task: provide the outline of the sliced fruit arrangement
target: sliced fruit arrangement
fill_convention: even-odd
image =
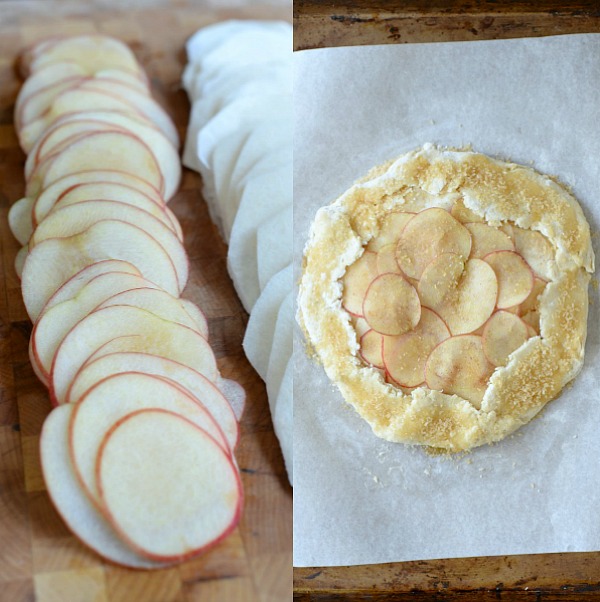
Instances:
[[[187,42],[188,64],[183,75],[183,84],[189,95],[192,108],[183,158],[184,164],[202,174],[204,193],[211,215],[228,244],[228,269],[240,298],[250,317],[243,346],[249,360],[266,383],[275,430],[282,446],[289,476],[292,481],[292,392],[291,388],[292,324],[292,150],[292,28],[287,22],[229,21],[201,29]]]
[[[472,220],[472,216],[459,206],[449,211],[435,207],[417,213],[396,211],[390,213],[383,219],[378,235],[369,241],[360,257],[348,267],[343,278],[342,306],[350,314],[359,345],[359,356],[365,364],[382,371],[387,381],[407,391],[419,386],[461,396],[479,409],[489,378],[496,367],[507,365],[511,355],[530,338],[539,335],[538,304],[547,283],[546,263],[553,258],[552,246],[543,235],[508,223],[498,227]]]
[[[238,440],[238,420],[243,408],[244,392],[238,384],[221,378],[208,337],[208,323],[201,309],[180,296],[188,281],[188,262],[179,221],[166,205],[178,186],[181,173],[176,129],[167,114],[150,95],[147,77],[127,45],[102,35],[50,39],[35,45],[22,57],[21,70],[28,77],[17,99],[15,121],[23,149],[29,153],[26,164],[27,195],[11,208],[8,223],[22,246],[16,261],[26,309],[33,323],[29,353],[35,373],[48,388],[54,408],[44,424],[41,440],[41,462],[48,492],[68,526],[81,540],[107,559],[130,567],[151,568],[187,559],[226,537],[239,520],[242,498],[239,474],[233,453]]]

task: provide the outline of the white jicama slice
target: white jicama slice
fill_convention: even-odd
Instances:
[[[441,342],[450,337],[450,331],[442,319],[430,309],[422,308],[421,317],[419,323],[413,332],[396,337],[383,336],[382,350],[384,366],[389,375],[401,386],[411,388],[422,384],[425,380],[425,365],[432,350]]]
[[[529,266],[526,262],[518,253],[510,251],[499,251],[488,254],[484,259],[493,269],[498,280],[498,293],[497,308],[502,309],[512,307],[525,301],[532,291],[534,284],[534,276]]]
[[[378,252],[389,245],[394,245],[394,248],[404,228],[408,222],[415,214],[410,212],[395,211],[387,214],[382,221],[379,231],[375,237],[369,241],[366,249],[370,251]]]
[[[526,260],[528,264],[537,276],[547,281],[552,279],[556,271],[555,256],[554,250],[550,242],[540,232],[528,230],[513,226],[512,230],[517,252]]]
[[[379,274],[392,273],[403,274],[396,260],[396,243],[393,242],[379,248],[377,252],[377,270]]]
[[[97,184],[104,183],[116,183],[132,187],[150,198],[160,205],[163,201],[159,191],[149,183],[135,175],[123,171],[107,170],[88,170],[68,175],[55,181],[42,191],[38,197],[31,200],[33,204],[33,222],[36,226],[50,211],[59,198],[67,192],[77,186],[89,183]]]
[[[486,322],[494,310],[498,296],[498,283],[495,272],[485,261],[478,259],[471,259],[465,262],[462,257],[453,253],[446,253],[438,256],[429,264],[423,273],[418,285],[419,296],[424,306],[434,310],[445,321],[453,335],[464,334],[475,331]]]
[[[174,383],[160,377],[141,373],[121,372],[96,383],[76,405],[69,426],[69,444],[74,468],[77,475],[86,491],[96,503],[100,503],[94,472],[96,460],[102,440],[111,427],[129,413],[144,409],[162,409],[176,413],[186,418],[204,430],[230,455],[230,448],[220,428],[206,409],[201,403]],[[155,436],[160,437],[160,431]]]
[[[94,279],[104,274],[111,272],[117,272],[137,275],[142,276],[137,268],[131,264],[125,261],[109,259],[90,264],[74,275],[61,286],[52,296],[48,301],[40,313],[40,315],[50,308],[60,303],[77,295],[81,290],[85,286]]]
[[[27,196],[12,204],[8,213],[8,220],[9,226],[13,235],[21,245],[26,245],[30,237],[33,230],[32,219],[32,210],[33,202]]]
[[[419,322],[421,314],[421,304],[417,292],[413,286],[399,274],[382,274],[373,280],[369,286],[365,295],[363,305],[363,315],[371,327],[378,332],[385,335],[400,335],[415,328]]]
[[[150,569],[164,567],[167,563],[151,560],[135,552],[117,534],[114,529],[94,506],[83,490],[75,474],[70,457],[68,442],[68,428],[71,415],[74,409],[74,405],[66,405],[51,412],[44,422],[40,439],[40,457],[43,476],[47,491],[55,507],[69,529],[84,543],[101,556],[119,565],[134,568]]]
[[[287,267],[276,274],[265,287],[255,304],[249,318],[243,342],[244,351],[251,363],[263,380],[266,380],[269,358],[271,351],[278,311],[284,299],[293,286],[293,272],[291,262]]]
[[[278,312],[271,349],[266,380],[267,390],[271,412],[274,413],[274,403],[277,398],[287,363],[293,352],[292,332],[293,328],[293,308],[294,298],[291,290],[289,290],[280,307]]]
[[[480,409],[483,398],[488,385],[488,381],[494,369],[493,365],[489,363],[484,352],[481,336],[471,335],[461,335],[449,338],[441,342],[431,353],[426,363],[425,374],[427,386],[433,390],[441,391],[449,395],[456,394],[472,403],[475,408]]]
[[[27,178],[36,163],[59,147],[72,135],[94,131],[110,129],[125,131],[139,138],[152,152],[156,158],[165,180],[165,195],[167,199],[171,198],[178,187],[181,175],[181,165],[177,149],[161,130],[145,118],[131,113],[125,113],[117,111],[84,111],[73,114],[66,114],[51,125],[44,135],[39,139],[27,160],[25,173]]]
[[[468,230],[445,210],[438,208],[429,208],[415,215],[405,226],[398,240],[396,255],[399,266],[407,276],[419,279],[428,264],[439,255],[445,253],[454,253],[465,259],[469,257],[471,249],[471,236]]]
[[[131,414],[114,425],[102,442],[96,468],[96,476],[104,509],[109,520],[125,540],[137,551],[156,560],[185,560],[217,543],[231,532],[239,520],[242,496],[239,475],[231,459],[207,433],[183,417],[161,410],[144,410]],[[171,453],[174,448],[178,450],[177,454]]]
[[[356,261],[347,268],[343,278],[342,306],[349,313],[356,316],[363,316],[363,302],[368,289],[371,283],[377,276],[377,254],[367,251],[365,251]]]
[[[362,335],[360,342],[360,348],[359,353],[361,357],[367,364],[380,369],[384,369],[383,350],[383,335],[371,329]]]
[[[289,204],[280,211],[261,223],[258,227],[256,235],[257,239],[257,260],[259,285],[261,292],[273,275],[292,261],[293,221],[293,205]]]
[[[514,245],[510,237],[503,231],[483,223],[466,223],[465,226],[470,232],[472,239],[471,257],[480,259],[492,252],[505,250],[514,251]]]
[[[150,197],[130,186],[114,183],[84,183],[73,187],[60,196],[53,207],[53,211],[60,208],[80,202],[93,200],[114,201],[128,204],[148,212],[161,221],[177,234],[181,241],[179,229],[175,227],[176,219],[164,204],[160,204]]]
[[[157,288],[147,287],[142,287],[144,286],[127,290],[122,290],[101,302],[99,308],[117,305],[126,305],[140,308],[150,312],[162,318],[191,328],[199,332],[205,339],[207,334],[204,324],[198,324],[187,311],[179,298],[171,295],[165,291]]]
[[[141,288],[154,285],[140,276],[123,272],[110,272],[98,276],[85,285],[74,297],[55,305],[42,313],[34,326],[31,336],[31,346],[32,354],[43,375],[48,379],[56,350],[65,336],[74,325],[106,300],[125,290]]]
[[[49,239],[37,245],[28,255],[23,269],[22,280],[22,290],[24,302],[29,316],[34,323],[47,301],[66,281],[88,265],[107,259],[117,259],[133,264],[144,277],[177,297],[181,292],[173,263],[162,247],[149,235],[141,229],[128,223],[120,221],[100,221],[81,234],[63,239]]]
[[[505,366],[510,355],[516,350],[524,344],[529,337],[528,326],[522,319],[512,313],[504,311],[498,311],[493,314],[484,327],[482,336],[483,348],[485,354],[488,360],[495,366]]]
[[[37,166],[27,184],[27,196],[35,195],[56,180],[64,176],[91,169],[100,170],[121,170],[135,175],[143,179],[160,191],[164,191],[164,182],[162,174],[154,156],[148,147],[139,138],[124,132],[108,131],[91,133],[80,138],[59,153],[48,157]]]
[[[187,282],[189,270],[187,255],[181,242],[173,231],[162,222],[147,212],[127,204],[114,201],[99,200],[97,201],[84,201],[53,210],[36,228],[29,243],[30,251],[38,244],[51,238],[60,238],[71,237],[82,233],[100,221],[118,220],[132,224],[149,234],[167,253],[174,265],[179,285],[179,290],[183,290]]]
[[[271,173],[252,180],[248,184],[244,191],[230,234],[227,262],[229,272],[232,277],[237,292],[246,310],[250,312],[260,293],[260,286],[258,274],[257,245],[257,229],[259,225],[279,211],[292,204],[291,165],[281,170],[276,169]]]
[[[75,60],[82,69],[91,74],[106,68],[120,68],[139,73],[141,69],[130,47],[118,40],[107,36],[89,34],[80,36],[66,37],[56,41],[42,52],[36,53],[29,66],[30,70],[34,72],[46,65],[64,61]]]
[[[200,400],[221,427],[231,449],[236,447],[239,437],[239,430],[235,413],[229,401],[216,385],[200,373],[185,365],[173,360],[145,353],[131,352],[118,352],[105,355],[86,363],[78,372],[69,389],[66,399],[67,403],[78,403],[95,384],[113,375],[125,372],[135,372],[162,377],[184,388],[196,398]]]
[[[195,330],[160,318],[145,310],[130,306],[113,306],[96,310],[89,314],[69,331],[56,352],[51,372],[51,395],[56,403],[64,403],[68,389],[78,370],[93,353],[106,343],[111,342],[117,337],[131,337],[130,346],[119,350],[144,351],[179,361],[200,372],[213,381],[219,377],[214,354],[205,338]]]

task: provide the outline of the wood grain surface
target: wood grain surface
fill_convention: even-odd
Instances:
[[[538,1],[476,0],[409,0],[405,2],[398,0],[334,0],[326,3],[321,0],[294,0],[294,45],[296,50],[320,47],[377,44],[477,40],[576,33],[600,32],[600,4],[594,0],[542,0]]]
[[[449,559],[344,567],[294,568],[294,599],[299,602],[370,601],[374,602],[459,600],[467,602],[499,600],[571,601],[600,600],[600,553],[551,554]],[[563,34],[600,32],[600,3],[591,1],[572,1],[544,0],[537,2],[442,0],[425,1],[349,0],[326,2],[319,0],[295,0],[294,5],[294,45],[296,50],[311,48],[352,45],[492,39]]]
[[[40,470],[38,447],[40,428],[50,408],[47,392],[34,375],[28,359],[27,344],[31,328],[21,299],[20,284],[12,266],[18,247],[8,228],[7,213],[10,205],[22,196],[24,189],[23,170],[25,157],[19,148],[12,122],[13,105],[20,83],[14,71],[15,58],[26,45],[50,34],[96,32],[111,34],[130,44],[151,78],[155,97],[168,109],[184,139],[189,110],[187,98],[179,83],[184,61],[184,43],[188,36],[203,25],[229,17],[290,18],[290,10],[277,5],[219,9],[193,2],[168,2],[130,3],[141,8],[118,11],[116,2],[81,3],[25,0],[0,2],[0,246],[2,254],[0,265],[0,600],[8,602],[184,602],[281,602],[292,597],[291,545],[292,495],[269,414],[265,386],[245,358],[241,345],[247,318],[226,271],[226,248],[210,220],[200,192],[200,177],[186,169],[180,191],[170,205],[181,222],[191,263],[190,281],[183,296],[196,302],[208,316],[211,340],[223,376],[240,381],[248,394],[246,409],[241,421],[241,439],[237,452],[245,493],[245,509],[240,525],[225,542],[203,556],[171,569],[152,572],[129,570],[103,561],[71,535],[50,503]]]

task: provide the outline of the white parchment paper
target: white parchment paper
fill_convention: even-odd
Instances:
[[[600,301],[596,285],[592,287],[586,362],[582,374],[539,417],[507,440],[460,457],[433,457],[421,449],[381,441],[346,403],[319,366],[306,357],[301,333],[296,328],[294,386],[294,565],[299,566],[346,565],[449,557],[600,550],[600,368],[599,345]],[[364,47],[303,51],[295,55],[294,229],[295,275],[299,278],[301,255],[311,221],[318,207],[332,201],[372,167],[427,142],[455,146],[472,145],[476,151],[515,161],[560,177],[580,200],[594,233],[600,224],[600,35],[581,35],[504,41]]]

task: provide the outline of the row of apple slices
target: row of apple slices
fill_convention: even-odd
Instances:
[[[188,280],[188,262],[178,221],[167,208],[165,199],[174,193],[180,177],[175,128],[163,109],[150,97],[145,76],[126,45],[101,35],[48,40],[31,48],[21,66],[30,73],[17,102],[16,122],[23,148],[31,151],[27,163],[27,196],[12,207],[9,221],[16,237],[25,245],[17,257],[26,309],[34,324],[29,346],[34,371],[49,388],[54,409],[46,421],[41,436],[41,461],[47,488],[59,512],[76,535],[103,556],[128,566],[153,567],[187,558],[226,536],[237,523],[242,499],[238,469],[233,454],[238,436],[237,417],[230,401],[244,402],[242,388],[220,378],[202,311],[179,297]]]

